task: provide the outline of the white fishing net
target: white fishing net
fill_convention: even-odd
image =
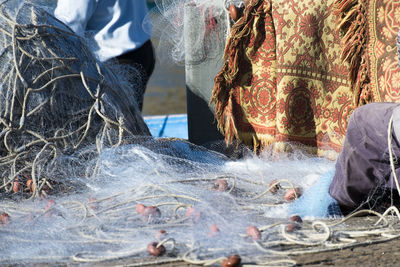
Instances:
[[[139,144],[128,144],[104,150],[98,158],[92,160],[98,171],[86,180],[71,175],[70,179],[81,185],[80,190],[61,196],[50,196],[46,198],[20,202],[4,200],[0,203],[0,211],[8,214],[8,221],[0,224],[0,263],[10,264],[39,263],[56,263],[127,264],[138,266],[184,261],[189,264],[216,265],[232,254],[239,254],[243,263],[290,266],[295,264],[289,255],[335,250],[368,242],[382,242],[398,234],[398,222],[386,214],[364,226],[352,225],[342,221],[319,221],[312,217],[303,217],[303,222],[295,222],[292,204],[293,194],[287,194],[294,188],[299,188],[298,195],[317,185],[310,194],[326,194],[326,182],[322,181],[322,186],[318,185],[319,177],[332,173],[334,162],[305,154],[296,149],[290,154],[274,152],[267,148],[259,156],[242,151],[244,158],[233,160],[222,154],[193,145],[183,140],[142,138]],[[158,257],[149,254],[148,246],[163,246],[165,253]],[[322,209],[314,202],[320,200],[308,197],[300,203]],[[73,156],[64,156],[63,164],[80,160]]]
[[[230,5],[234,5],[240,8],[244,8],[244,1],[240,0],[154,0],[155,6],[150,12],[146,25],[151,25],[152,33],[159,41],[157,55],[161,62],[166,62],[180,64],[198,64],[216,57],[221,57],[220,52],[224,47],[226,39],[229,33],[229,27],[232,22],[227,11]]]
[[[63,177],[53,176],[54,169],[57,165],[59,155],[69,155],[74,153],[81,162],[89,159],[101,151],[103,147],[120,145],[127,138],[133,139],[136,135],[149,135],[149,131],[142,118],[132,93],[141,83],[129,85],[120,81],[109,68],[98,63],[82,39],[74,34],[71,30],[44,10],[21,0],[0,2],[0,113],[0,171],[1,175],[0,198],[7,196],[23,198],[35,197],[52,192],[68,191],[71,184],[63,181]],[[89,145],[96,145],[96,150],[81,150],[79,157],[76,151]]]
[[[284,198],[287,189],[294,187],[307,188],[323,173],[332,168],[333,163],[324,159],[313,158],[299,152],[289,155],[266,152],[259,156],[252,155],[235,162],[222,154],[199,147],[182,140],[142,139],[140,144],[125,145],[104,150],[96,162],[98,172],[88,179],[78,181],[83,185],[80,191],[68,195],[20,203],[6,201],[0,202],[0,210],[10,215],[10,222],[0,228],[0,234],[2,238],[0,262],[17,263],[46,261],[89,262],[123,259],[129,257],[131,261],[137,260],[153,262],[154,258],[148,257],[147,246],[152,241],[159,242],[165,238],[166,259],[197,261],[222,257],[239,252],[244,261],[277,257],[268,253],[257,259],[261,252],[247,235],[247,228],[253,225],[261,229],[263,242],[274,242],[279,240],[280,226],[287,224],[288,202]],[[157,208],[158,212],[138,213],[138,204]],[[280,189],[273,195],[269,190],[273,179],[280,183]],[[168,234],[158,240],[156,236],[159,230],[165,230]],[[63,163],[78,160],[71,156],[65,156]],[[269,229],[263,227],[279,222]]]

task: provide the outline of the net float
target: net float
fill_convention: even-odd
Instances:
[[[191,219],[195,222],[199,221],[201,217],[201,212],[197,209],[194,207],[190,207],[187,209],[186,216],[186,217]]]
[[[239,18],[239,11],[237,7],[233,4],[229,6],[229,13],[230,17],[233,21],[237,21]]]
[[[289,222],[286,226],[286,231],[289,232],[293,232],[293,231],[301,229],[301,225],[300,225],[303,221],[301,217],[298,215],[293,215],[289,218],[290,224]]]
[[[281,189],[280,183],[276,180],[275,179],[273,180],[269,183],[269,190],[272,194],[276,194],[277,193],[279,189]]]
[[[140,214],[142,214],[145,208],[145,206],[143,204],[139,203],[136,205],[136,212]]]
[[[20,191],[20,183],[18,178],[14,178],[16,179],[14,180],[12,189],[14,193],[16,193]]]
[[[32,180],[33,179],[28,179],[26,183],[27,188],[29,189],[30,193],[34,193],[33,192],[35,188],[34,184]]]
[[[301,188],[297,187],[293,188],[291,188],[287,190],[284,197],[286,201],[290,202],[293,201],[301,196],[302,192]]]
[[[142,215],[146,220],[150,220],[149,219],[152,221],[155,219],[160,217],[161,215],[161,211],[155,206],[146,206],[140,203],[136,205],[136,211],[137,213]]]
[[[226,180],[222,179],[217,179],[214,183],[213,190],[219,191],[220,192],[224,192],[228,190],[228,184]]]
[[[230,255],[228,258],[223,261],[221,266],[224,267],[236,267],[240,266],[241,262],[241,257],[239,255],[235,254],[234,255]]]
[[[158,256],[162,256],[165,252],[166,251],[164,246],[162,245],[158,246],[158,243],[156,242],[152,242],[147,245],[147,251],[150,255],[158,257]]]
[[[247,229],[247,235],[251,237],[252,240],[260,240],[261,238],[261,234],[259,230],[256,226],[249,226]]]
[[[146,206],[141,214],[148,219],[155,219],[161,217],[161,212],[157,207],[153,206]]]
[[[298,215],[294,215],[290,217],[289,220],[293,222],[300,223],[304,222],[303,221],[302,218]]]
[[[10,217],[7,213],[3,212],[0,216],[0,223],[3,225],[5,225],[9,222],[10,218]]]
[[[286,225],[286,231],[289,232],[293,232],[293,231],[301,229],[301,226],[297,223],[290,223]]]
[[[218,234],[219,233],[219,229],[217,225],[218,224],[212,224],[210,228],[208,234],[209,237],[212,237]]]

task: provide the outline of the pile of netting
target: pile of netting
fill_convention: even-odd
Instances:
[[[140,266],[176,262],[209,266],[219,264],[231,255],[239,255],[243,264],[270,266],[292,266],[296,264],[292,256],[335,250],[394,239],[400,236],[399,212],[393,208],[383,215],[370,211],[361,211],[348,217],[315,218],[293,214],[291,208],[296,202],[294,192],[299,196],[317,184],[321,176],[332,171],[334,163],[326,159],[316,158],[296,150],[290,154],[273,152],[270,148],[258,156],[245,152],[245,157],[239,160],[231,160],[222,154],[202,148],[180,140],[147,139],[138,144],[128,144],[113,148],[104,149],[97,161],[97,173],[89,179],[84,180],[85,188],[70,194],[20,202],[6,200],[0,201],[0,263],[8,264],[39,263],[80,263]],[[364,223],[352,221],[350,217],[361,213],[379,216]],[[302,201],[302,205],[315,205],[316,199]],[[318,192],[322,188],[313,190],[312,194],[327,194],[327,190]]]
[[[67,27],[43,9],[21,0],[1,1],[0,6],[0,169],[1,176],[0,198],[11,195],[25,198],[67,191],[74,183],[66,179],[62,171],[67,169],[77,176],[85,176],[85,172],[91,172],[94,168],[87,168],[86,162],[96,155],[105,147],[116,146],[139,135],[149,135],[149,131],[143,120],[135,102],[133,93],[135,85],[122,82],[111,70],[96,60],[83,40]],[[62,155],[72,155],[76,157],[73,162],[64,161]],[[86,150],[81,148],[95,146]]]

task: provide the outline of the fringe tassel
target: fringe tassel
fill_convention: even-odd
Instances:
[[[245,47],[250,42],[251,32],[256,20],[255,18],[264,15],[267,4],[270,11],[270,2],[262,0],[251,0],[246,7],[244,11],[243,17],[238,20],[233,26],[225,48],[224,56],[225,62],[221,70],[216,76],[214,80],[214,86],[210,103],[215,103],[215,116],[218,128],[225,137],[225,140],[227,144],[231,143],[234,138],[239,139],[239,136],[235,119],[234,114],[232,99],[233,88],[240,84],[240,77],[241,69],[240,62],[245,56]],[[263,20],[257,20],[259,21],[263,23]]]
[[[353,95],[353,101],[356,106],[369,102],[371,97],[369,90],[368,61],[368,52],[366,48],[367,44],[367,33],[368,35],[366,10],[367,0],[336,0],[334,3],[335,12],[339,17],[340,19],[338,28],[343,35],[341,42],[342,42],[342,53],[341,58],[350,64],[349,79],[354,92]]]

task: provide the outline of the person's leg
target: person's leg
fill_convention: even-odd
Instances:
[[[349,121],[344,145],[336,163],[335,175],[330,186],[330,195],[337,200],[344,213],[355,209],[366,203],[376,190],[387,188],[387,182],[389,181],[391,172],[388,153],[388,144],[387,135],[388,125],[394,108],[399,105],[396,103],[373,103],[357,108],[352,114]],[[395,154],[399,155],[399,144],[394,137],[393,146]]]
[[[128,52],[122,55],[117,57],[119,64],[126,64],[130,65],[135,68],[140,67],[144,72],[145,77],[143,77],[144,84],[141,92],[136,92],[137,100],[140,111],[143,107],[143,100],[146,87],[148,81],[154,70],[155,64],[155,55],[153,46],[151,41],[149,40],[139,48],[133,51]]]

